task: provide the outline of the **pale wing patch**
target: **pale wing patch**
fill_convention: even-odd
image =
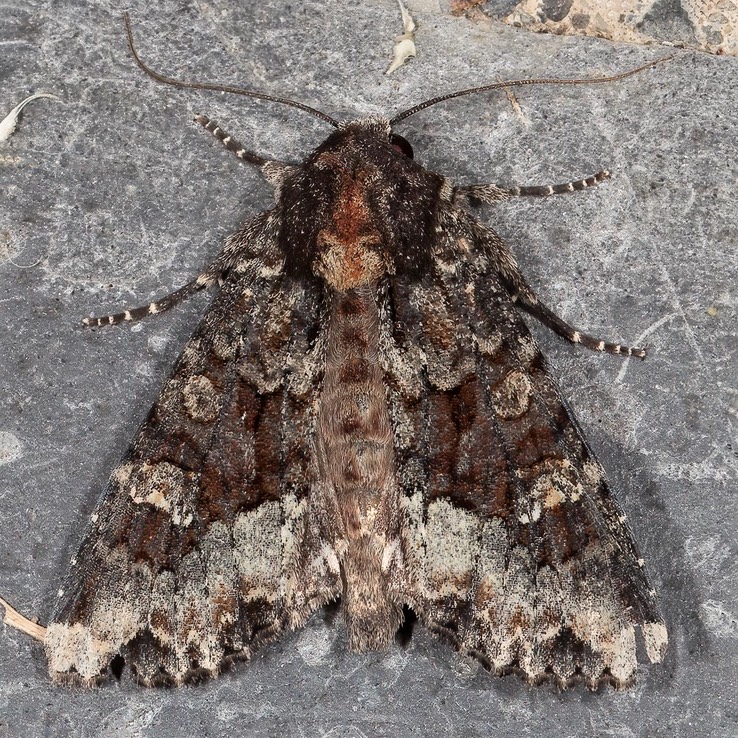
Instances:
[[[146,593],[150,591],[151,573],[147,566],[141,565],[131,570],[125,551],[118,549],[109,552],[107,568],[119,572],[115,587],[104,585],[94,593],[94,604],[89,622],[85,624],[50,623],[46,630],[45,648],[52,677],[75,670],[83,680],[90,681],[97,678],[121,647],[131,641],[146,624],[149,599]]]
[[[205,375],[194,375],[188,379],[182,391],[183,395],[184,405],[189,415],[193,420],[204,423],[209,423],[216,418],[220,410],[222,402],[222,394]]]
[[[130,481],[129,497],[137,504],[146,503],[170,513],[173,524],[187,527],[192,523],[194,511],[193,504],[195,485],[194,475],[168,462],[150,463],[146,462],[134,473],[131,464],[123,465],[116,470],[113,477],[120,483]]]
[[[126,646],[148,631],[161,649],[153,672],[142,671],[148,666],[138,661],[138,675],[146,684],[156,680],[160,666],[177,685],[190,677],[194,670],[216,675],[230,651],[250,655],[252,621],[237,622],[244,617],[241,605],[265,600],[274,620],[257,623],[262,628],[300,625],[314,608],[336,596],[340,581],[339,566],[335,551],[326,544],[312,552],[310,566],[300,570],[299,561],[311,546],[304,538],[309,528],[309,505],[288,495],[281,501],[268,502],[237,516],[232,527],[217,521],[200,534],[199,547],[178,560],[176,571],[165,570],[154,575],[148,565],[131,564],[122,548],[108,553],[107,560],[116,573],[116,587],[102,586],[95,593],[86,622],[50,624],[44,641],[52,677],[59,680],[72,673],[90,685],[103,676],[114,655],[121,653],[127,658]],[[120,477],[133,477],[128,464],[119,469]],[[324,587],[317,594],[310,589],[317,581]],[[280,621],[283,611],[289,616]]]
[[[95,637],[87,626],[80,623],[69,625],[51,622],[46,631],[45,644],[49,671],[52,676],[74,670],[83,680],[91,680],[97,677],[110,661],[115,654],[117,650],[109,641]]]
[[[225,628],[236,622],[238,616],[239,586],[236,564],[230,531],[225,524],[218,522],[212,525],[202,539],[200,548],[205,567],[205,590],[207,594],[211,621],[216,631]]]
[[[662,622],[647,622],[642,627],[642,631],[649,660],[653,663],[658,663],[662,661],[665,655],[668,644],[668,635],[666,627]]]
[[[274,566],[276,562],[282,562],[282,514],[281,505],[277,502],[268,502],[247,513],[241,513],[236,519],[233,530],[235,560],[245,593],[251,598],[263,597],[268,600],[275,600],[281,593],[275,590],[275,580],[280,574],[279,568]]]
[[[519,514],[519,521],[525,524],[538,521],[545,509],[554,509],[566,501],[575,502],[579,500],[583,492],[582,484],[578,480],[573,465],[567,459],[545,459],[544,461],[524,470],[517,470],[516,475],[522,481],[526,481],[531,484],[525,495],[521,495],[517,502],[523,508]]]
[[[616,679],[621,682],[627,682],[632,679],[637,669],[635,631],[633,626],[627,619],[621,603],[616,600],[608,582],[591,582],[587,591],[583,593],[572,578],[567,577],[567,587],[564,591],[564,616],[576,636],[595,651]]]
[[[637,671],[635,629],[632,614],[617,597],[607,576],[581,587],[581,561],[600,554],[596,547],[560,567],[538,566],[526,546],[511,546],[506,522],[498,518],[483,520],[442,500],[430,503],[424,524],[421,496],[405,501],[407,525],[404,536],[408,563],[419,570],[423,589],[419,599],[434,612],[442,613],[449,600],[474,605],[461,605],[468,616],[458,631],[460,649],[484,656],[494,672],[517,664],[532,683],[544,679],[552,672],[562,685],[568,683],[578,672],[592,688],[609,672],[617,686],[631,684]],[[561,503],[558,492],[563,489],[564,498],[574,492],[567,462],[551,462],[546,483],[542,481],[537,493],[541,506]],[[668,638],[662,623],[645,623],[642,628],[649,658],[656,662],[662,658]],[[583,663],[557,644],[568,632],[591,650]],[[427,622],[429,613],[421,604],[419,615]]]
[[[600,485],[604,478],[604,473],[599,463],[593,460],[587,460],[582,466],[582,474],[589,487],[594,488]]]
[[[428,505],[427,522],[425,529],[425,565],[426,585],[434,596],[457,593],[468,590],[475,561],[478,551],[477,541],[481,524],[479,517],[455,507],[447,501],[439,500]]]
[[[556,571],[547,566],[537,570],[527,548],[517,547],[504,556],[500,552],[504,542],[499,524],[492,522],[492,531],[485,531],[480,561],[487,562],[481,570],[482,578],[475,599],[478,609],[478,626],[469,630],[473,634],[483,634],[481,644],[473,637],[465,645],[470,649],[480,649],[490,660],[493,669],[498,670],[517,662],[532,681],[544,678],[548,668],[553,668],[557,676],[565,682],[572,678],[576,669],[572,661],[557,656],[553,643],[567,628],[593,651],[592,657],[583,666],[583,675],[588,681],[596,683],[603,671],[609,670],[617,683],[627,684],[634,677],[637,667],[634,628],[623,605],[614,597],[609,580],[593,583],[585,591],[581,588],[578,575],[566,563]]]

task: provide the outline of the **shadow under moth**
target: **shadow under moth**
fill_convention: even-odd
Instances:
[[[521,85],[611,82],[641,71],[657,61],[611,77],[571,80],[521,80],[491,84],[434,98],[387,119],[376,115],[343,123],[300,103],[237,88],[172,80],[153,71],[137,57],[127,17],[129,47],[140,67],[159,81],[183,87],[224,90],[297,107],[336,128],[301,164],[272,161],[246,149],[203,115],[195,118],[237,157],[260,168],[275,191],[275,207],[248,220],[201,275],[181,289],[147,306],[84,322],[92,326],[110,325],[164,311],[203,288],[220,288],[103,494],[93,515],[46,630],[40,629],[52,678],[93,685],[128,665],[136,680],[145,685],[179,684],[218,674],[230,661],[246,658],[286,630],[299,627],[321,606],[339,600],[348,646],[355,651],[387,649],[410,612],[426,627],[497,674],[516,672],[532,684],[552,679],[561,689],[581,680],[593,690],[603,683],[625,688],[636,680],[636,625],[651,663],[663,660],[668,634],[634,540],[604,476],[520,314],[522,310],[571,342],[605,353],[644,357],[645,351],[603,341],[574,329],[538,300],[504,241],[469,211],[476,204],[584,190],[609,176],[607,172],[557,186],[507,187],[491,184],[460,186],[414,162],[409,142],[393,132],[395,124],[438,102],[462,95]]]

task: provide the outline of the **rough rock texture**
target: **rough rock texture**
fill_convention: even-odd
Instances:
[[[558,34],[594,36],[615,41],[646,44],[663,43],[720,54],[738,55],[738,7],[730,0],[529,0],[513,1],[490,0],[480,5],[484,12],[509,24],[532,31]]]

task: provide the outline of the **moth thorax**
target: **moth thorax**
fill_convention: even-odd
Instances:
[[[359,239],[347,242],[334,233],[323,229],[318,235],[318,254],[313,266],[314,273],[323,279],[334,289],[341,292],[376,283],[386,271],[386,267],[379,243],[374,239],[369,238]]]
[[[318,164],[329,164],[335,168],[335,189],[316,240],[317,252],[312,270],[338,292],[375,284],[387,270],[382,249],[382,237],[377,225],[377,213],[372,205],[371,184],[377,173],[375,168],[368,165],[360,166],[353,164],[348,165],[333,153],[328,152],[320,157]]]

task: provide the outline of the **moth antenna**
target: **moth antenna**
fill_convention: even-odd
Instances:
[[[538,79],[524,79],[493,83],[463,90],[435,97],[418,104],[400,113],[390,120],[390,125],[392,126],[418,112],[438,103],[454,98],[497,89],[507,88],[515,86],[538,85],[573,85],[614,82],[636,74],[660,63],[672,59],[674,54],[657,59],[635,68],[615,75],[602,77],[567,79],[546,78]]]
[[[293,107],[308,113],[337,128],[339,124],[337,120],[325,113],[309,106],[292,100],[233,86],[196,82],[185,82],[165,76],[155,71],[146,65],[139,56],[135,48],[129,15],[126,11],[123,16],[126,29],[128,46],[133,57],[138,66],[149,76],[158,81],[181,89],[198,89],[231,93],[273,102]]]

